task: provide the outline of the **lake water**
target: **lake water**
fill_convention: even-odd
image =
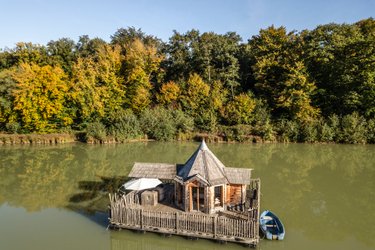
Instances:
[[[117,187],[124,179],[135,161],[178,163],[184,163],[197,147],[199,143],[134,143],[118,145],[94,145],[78,144],[47,146],[0,146],[0,249],[8,250],[61,249],[109,249],[113,250],[130,249],[245,249],[240,245],[230,243],[223,245],[207,240],[192,241],[178,236],[168,238],[152,233],[141,234],[127,230],[117,231],[106,230],[108,223],[106,210],[108,205],[107,192]],[[254,168],[253,177],[261,177],[261,209],[270,209],[280,216],[286,227],[286,237],[284,241],[273,241],[261,240],[258,249],[331,249],[375,249],[375,145],[331,145],[279,144],[208,144],[208,146],[227,167]]]

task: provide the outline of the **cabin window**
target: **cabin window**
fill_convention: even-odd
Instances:
[[[205,200],[204,187],[199,187],[199,211],[203,211],[202,212],[204,211]]]
[[[215,187],[214,188],[214,206],[217,207],[222,207],[223,205],[223,186],[217,186]]]

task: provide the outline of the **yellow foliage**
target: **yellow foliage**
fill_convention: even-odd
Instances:
[[[163,84],[160,89],[160,94],[157,95],[158,102],[164,105],[169,105],[176,102],[181,92],[180,87],[175,82],[171,81],[170,82]]]
[[[31,131],[40,132],[50,132],[63,125],[64,126],[69,125],[72,121],[66,117],[68,117],[64,109],[65,101],[65,94],[68,90],[68,87],[66,83],[66,76],[64,72],[60,67],[44,66],[42,67],[32,63],[31,64],[21,63],[17,70],[13,74],[13,78],[17,83],[16,89],[13,93],[14,101],[13,108],[20,118],[25,128]]]
[[[188,85],[184,94],[183,98],[186,102],[190,109],[195,110],[196,110],[200,107],[205,107],[209,100],[208,98],[210,93],[210,86],[204,82],[202,78],[197,74],[193,74],[189,77],[188,81]]]
[[[236,96],[235,96],[233,100],[229,101],[225,107],[222,113],[223,117],[231,124],[250,124],[253,119],[253,112],[255,108],[256,104],[255,99],[248,95],[249,94],[242,93]]]
[[[151,94],[150,92],[152,88],[151,79],[152,75],[159,69],[160,64],[164,57],[158,53],[156,47],[149,45],[145,45],[140,39],[136,39],[126,48],[125,63],[125,75],[126,97],[126,102],[131,109],[137,113],[141,111],[149,105],[151,101]]]
[[[119,72],[121,68],[121,57],[120,48],[116,46],[104,45],[99,48],[95,57],[79,58],[73,66],[72,70],[73,74],[71,94],[71,99],[79,108],[78,114],[80,118],[85,121],[93,117],[103,117],[108,112],[113,112],[119,109],[123,103],[124,90],[123,81],[119,75]]]

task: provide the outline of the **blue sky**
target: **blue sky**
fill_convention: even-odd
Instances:
[[[265,28],[273,24],[277,26],[283,25],[289,30],[314,29],[318,24],[337,23],[352,23],[362,19],[375,16],[375,0],[226,0],[194,0],[190,1],[168,0],[48,0],[0,0],[0,28],[0,48],[13,48],[16,42],[30,42],[44,44],[51,40],[67,37],[77,41],[79,36],[88,34],[91,38],[98,37],[108,41],[118,28],[132,26],[142,29],[145,33],[154,35],[165,41],[171,36],[174,30],[183,33],[194,28],[202,32],[211,31],[222,34],[231,31],[237,32],[245,41],[258,33],[260,28]]]

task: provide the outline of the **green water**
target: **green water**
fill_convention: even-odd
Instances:
[[[0,249],[8,250],[61,249],[205,249],[245,249],[240,245],[229,243],[225,245],[206,240],[191,241],[182,237],[174,236],[167,238],[154,233],[141,234],[126,230],[116,232],[107,230],[107,192],[121,184],[135,161],[178,163],[184,163],[197,147],[198,143],[133,143],[129,144],[97,146],[78,144],[55,146],[0,146]],[[254,168],[253,177],[260,177],[262,182],[262,192],[261,201],[262,209],[270,209],[280,216],[286,227],[286,240],[278,242],[262,240],[257,248],[265,250],[274,249],[375,249],[375,146],[332,145],[270,144],[207,144],[210,148],[227,167]]]

